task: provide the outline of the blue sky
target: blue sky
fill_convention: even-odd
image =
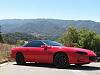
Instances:
[[[49,18],[58,19],[73,20],[91,20],[95,21],[100,22],[100,0],[0,0],[0,19],[14,19],[12,18],[21,19],[29,19],[34,18],[32,19],[37,18]]]

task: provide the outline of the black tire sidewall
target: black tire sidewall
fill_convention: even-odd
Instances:
[[[16,63],[20,65],[25,64],[25,60],[23,54],[19,53],[17,54],[16,55]]]

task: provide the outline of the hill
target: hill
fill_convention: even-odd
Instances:
[[[3,19],[5,20],[0,20],[0,24],[2,28],[1,29],[3,33],[9,33],[20,32],[24,33],[35,34],[39,35],[40,34],[45,35],[43,34],[48,35],[57,35],[57,36],[62,34],[66,29],[69,25],[74,25],[75,27],[82,28],[80,27],[88,28],[95,31],[100,34],[100,22],[97,22],[89,20],[66,20],[52,19]]]

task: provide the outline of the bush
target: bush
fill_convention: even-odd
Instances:
[[[92,50],[98,53],[100,53],[100,35],[97,35],[96,32],[92,31],[88,29],[83,28],[79,29],[78,29],[74,27],[70,26],[70,28],[69,26],[66,32],[65,32],[61,38],[59,38],[59,42],[60,42],[67,46],[74,46],[83,48]]]

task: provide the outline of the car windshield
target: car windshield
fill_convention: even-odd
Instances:
[[[63,45],[59,43],[54,41],[44,40],[43,42],[49,46],[63,46]]]

